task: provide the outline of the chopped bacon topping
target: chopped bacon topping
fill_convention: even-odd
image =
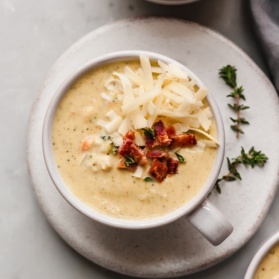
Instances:
[[[167,127],[166,132],[169,138],[171,138],[176,135],[176,131],[174,127],[175,126],[170,125],[172,126]]]
[[[196,138],[194,134],[180,134],[182,135],[173,136],[172,138],[172,142],[171,146],[172,148],[181,147],[187,147],[192,146],[197,144],[197,142]]]
[[[120,146],[118,151],[119,155],[124,157],[127,156],[131,157],[135,162],[135,164],[129,164],[129,166],[128,167],[126,163],[125,165],[125,158],[122,158],[117,167],[121,169],[128,169],[132,171],[136,171],[137,165],[144,165],[148,163],[147,159],[142,149],[134,142],[135,136],[135,132],[133,131],[129,131],[123,138],[123,142],[122,146]]]
[[[129,131],[123,138],[123,143],[121,147],[119,148],[118,153],[123,156],[126,155],[128,155],[130,152],[131,145],[133,144],[135,137],[135,132],[133,131]]]
[[[139,146],[134,143],[132,143],[132,145],[130,147],[130,155],[135,161],[137,163],[140,165],[144,165],[148,163],[147,160],[147,159],[143,151]]]
[[[170,157],[168,156],[170,155],[166,152],[161,150],[151,150],[153,151],[148,151],[146,155],[147,158],[155,159],[153,158],[162,159]]]
[[[184,134],[176,135],[176,131],[173,125],[166,128],[163,122],[160,120],[153,124],[154,133],[148,133],[148,128],[144,129],[145,141],[145,149],[141,149],[135,142],[135,131],[129,131],[123,138],[123,145],[119,147],[118,151],[121,158],[120,162],[118,164],[117,168],[122,169],[127,169],[134,172],[138,165],[145,165],[148,163],[148,159],[152,161],[149,172],[158,182],[161,182],[169,175],[177,174],[178,170],[179,161],[170,157],[168,150],[179,147],[188,147],[198,144],[194,134]]]
[[[128,138],[132,140],[135,140],[135,131],[130,130],[130,131],[127,132],[125,136],[125,138]]]
[[[127,166],[125,162],[125,159],[123,158],[122,157],[117,166],[118,169],[126,169],[130,171],[135,172],[137,168],[137,164],[136,163],[134,164],[130,164]]]
[[[176,174],[178,169],[179,161],[175,159],[171,158],[170,158],[167,160],[168,174],[172,175],[170,174]]]
[[[126,155],[128,155],[130,152],[131,145],[133,144],[133,140],[132,140],[128,138],[124,138],[123,143],[123,145],[119,147],[118,153],[123,156]]]
[[[155,131],[155,134],[156,138],[161,146],[168,146],[170,145],[172,141],[169,137],[167,133],[163,122],[161,120],[155,123],[154,123],[153,127]]]
[[[149,172],[158,182],[162,182],[166,177],[168,173],[168,168],[166,164],[162,162],[157,159],[154,159],[150,167]]]
[[[148,148],[152,148],[155,144],[155,138],[154,138],[147,136],[145,138],[145,146]]]

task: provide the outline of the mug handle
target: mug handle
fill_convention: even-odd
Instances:
[[[189,214],[187,216],[188,221],[212,244],[216,246],[220,244],[231,234],[233,230],[233,226],[231,224],[226,218],[212,203],[207,200],[205,200],[201,205]]]

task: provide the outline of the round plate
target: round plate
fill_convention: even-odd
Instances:
[[[64,240],[86,258],[104,267],[124,274],[143,277],[164,278],[190,274],[212,266],[231,255],[246,243],[257,230],[264,218],[275,195],[278,183],[279,155],[279,110],[278,97],[270,82],[253,62],[238,48],[222,36],[200,25],[175,19],[147,18],[146,19],[126,20],[102,27],[88,34],[77,42],[60,57],[51,70],[33,107],[31,114],[28,136],[28,157],[30,172],[36,194],[43,210],[50,223]],[[246,169],[241,167],[242,181],[222,184],[222,194],[213,193],[209,198],[227,217],[234,226],[234,231],[230,237],[218,247],[213,247],[183,218],[171,224],[159,228],[139,231],[122,230],[105,226],[91,220],[74,209],[62,198],[51,181],[44,163],[42,148],[42,127],[45,112],[54,93],[64,79],[76,69],[92,59],[109,52],[129,49],[138,49],[152,51],[166,55],[184,64],[199,76],[209,88],[217,101],[224,118],[226,137],[226,156],[235,157],[239,154],[241,145],[246,149],[253,146],[267,154],[269,160],[264,168]],[[233,116],[226,103],[232,101],[225,96],[231,91],[218,76],[218,69],[227,64],[233,64],[238,70],[238,82],[244,87],[247,100],[245,104],[251,107],[243,113],[251,124],[244,127],[245,133],[237,141],[234,133],[230,128],[229,117]],[[222,174],[226,173],[227,166],[223,165]]]

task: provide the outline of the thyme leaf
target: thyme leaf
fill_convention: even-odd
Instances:
[[[153,178],[149,177],[145,177],[143,180],[147,182],[153,182],[155,180]]]
[[[246,100],[244,93],[243,95],[244,90],[242,86],[238,86],[237,83],[237,70],[234,66],[229,65],[225,66],[219,70],[219,77],[224,80],[224,81],[229,87],[233,89],[231,93],[226,96],[229,98],[235,99],[233,104],[230,104],[229,102],[228,106],[235,112],[237,117],[235,118],[231,118],[230,117],[231,121],[235,124],[230,126],[233,131],[236,132],[236,136],[238,139],[240,134],[244,134],[243,130],[239,127],[242,125],[248,125],[249,123],[246,119],[240,116],[240,112],[244,110],[249,109],[249,107],[244,105],[240,104],[240,100]]]
[[[155,139],[155,134],[154,129],[150,128],[141,128],[143,129],[140,129],[144,131],[144,135],[148,138]]]
[[[124,155],[125,160],[125,164],[127,168],[128,167],[131,165],[136,163],[134,159],[131,157],[127,155]]]
[[[175,154],[177,157],[179,162],[182,163],[186,163],[186,162],[185,158],[181,155],[179,153],[175,152]]]
[[[236,68],[230,65],[226,65],[228,66],[225,66],[219,70],[219,74],[220,78],[222,78],[229,87],[234,88],[235,88],[237,84],[236,79],[236,72],[237,72]]]
[[[227,158],[227,161],[228,173],[217,179],[216,183],[215,184],[215,188],[218,193],[221,194],[221,190],[220,183],[223,181],[231,182],[232,181],[240,180],[242,179],[237,167],[242,164],[246,167],[250,167],[254,168],[256,166],[263,167],[267,161],[269,159],[268,158],[265,154],[260,151],[256,151],[254,147],[251,147],[247,153],[245,151],[243,147],[241,147],[240,155],[238,157],[231,159]]]

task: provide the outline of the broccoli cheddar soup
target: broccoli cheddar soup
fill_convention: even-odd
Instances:
[[[142,56],[136,61],[132,61],[111,63],[90,71],[75,82],[67,91],[59,105],[55,115],[52,133],[52,140],[55,159],[61,176],[74,195],[84,203],[98,211],[117,218],[136,219],[150,218],[171,212],[191,200],[200,191],[210,174],[215,160],[218,146],[216,139],[216,127],[211,110],[206,101],[207,89],[200,86],[177,66],[159,61],[150,61],[148,57]]]

